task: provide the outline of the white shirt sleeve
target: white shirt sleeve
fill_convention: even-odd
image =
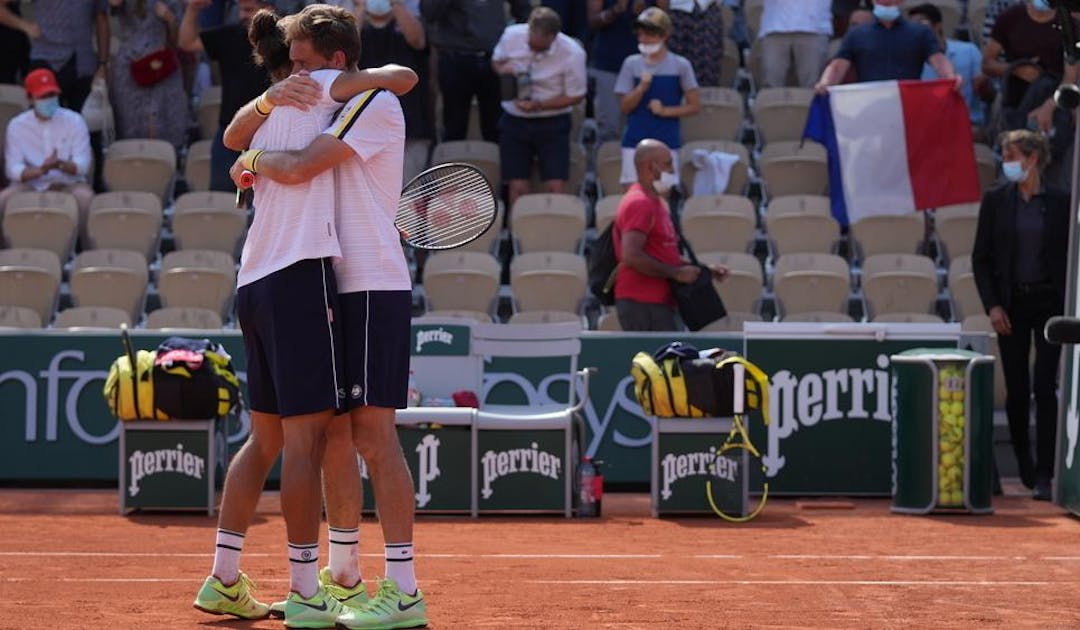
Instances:
[[[89,131],[85,121],[81,116],[72,117],[72,128],[70,132],[73,136],[72,145],[71,161],[77,166],[77,174],[81,176],[88,176],[93,162],[93,155],[91,147]]]
[[[575,42],[571,41],[571,48],[572,52],[569,56],[569,61],[566,73],[565,84],[566,95],[572,97],[584,96],[587,92],[586,56],[584,50]]]
[[[362,93],[349,101],[325,133],[345,142],[365,162],[392,143],[403,141],[405,134],[404,120],[399,100],[392,94],[383,90],[375,90]]]
[[[23,171],[31,165],[26,163],[25,155],[22,149],[28,139],[19,133],[21,126],[18,119],[13,119],[8,125],[6,130],[4,155],[5,163],[5,174],[8,180],[13,183],[21,181]]]

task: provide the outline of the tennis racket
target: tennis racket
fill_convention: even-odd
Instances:
[[[256,177],[255,173],[249,170],[245,170],[241,172],[240,185],[236,190],[236,208],[247,208],[251,207],[252,195],[251,191],[256,181]]]
[[[491,186],[480,170],[468,164],[458,163],[446,163],[425,170],[406,184],[401,193],[395,224],[404,242],[413,247],[426,250],[443,250],[462,246],[480,237],[493,225],[497,212],[497,201]]]

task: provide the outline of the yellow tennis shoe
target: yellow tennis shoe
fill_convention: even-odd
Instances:
[[[231,615],[245,619],[260,619],[266,617],[270,611],[270,607],[254,598],[252,594],[256,589],[255,585],[242,571],[234,584],[226,586],[216,577],[212,575],[206,578],[193,603],[195,608],[211,614],[220,615]]]

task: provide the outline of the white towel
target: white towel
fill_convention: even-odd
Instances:
[[[669,7],[672,10],[685,11],[683,12],[693,13],[695,4],[704,11],[710,7],[716,0],[671,0]]]
[[[730,179],[732,168],[739,160],[739,155],[716,151],[700,149],[692,151],[692,164],[696,171],[693,182],[693,195],[716,195],[725,193]]]

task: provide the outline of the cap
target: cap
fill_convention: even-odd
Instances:
[[[658,32],[663,35],[670,35],[672,28],[671,20],[667,14],[661,9],[657,7],[649,7],[639,14],[635,23],[635,28],[642,28]]]
[[[31,98],[36,99],[52,94],[59,94],[61,91],[54,74],[49,68],[40,68],[32,71],[27,75],[24,83],[26,90]]]

